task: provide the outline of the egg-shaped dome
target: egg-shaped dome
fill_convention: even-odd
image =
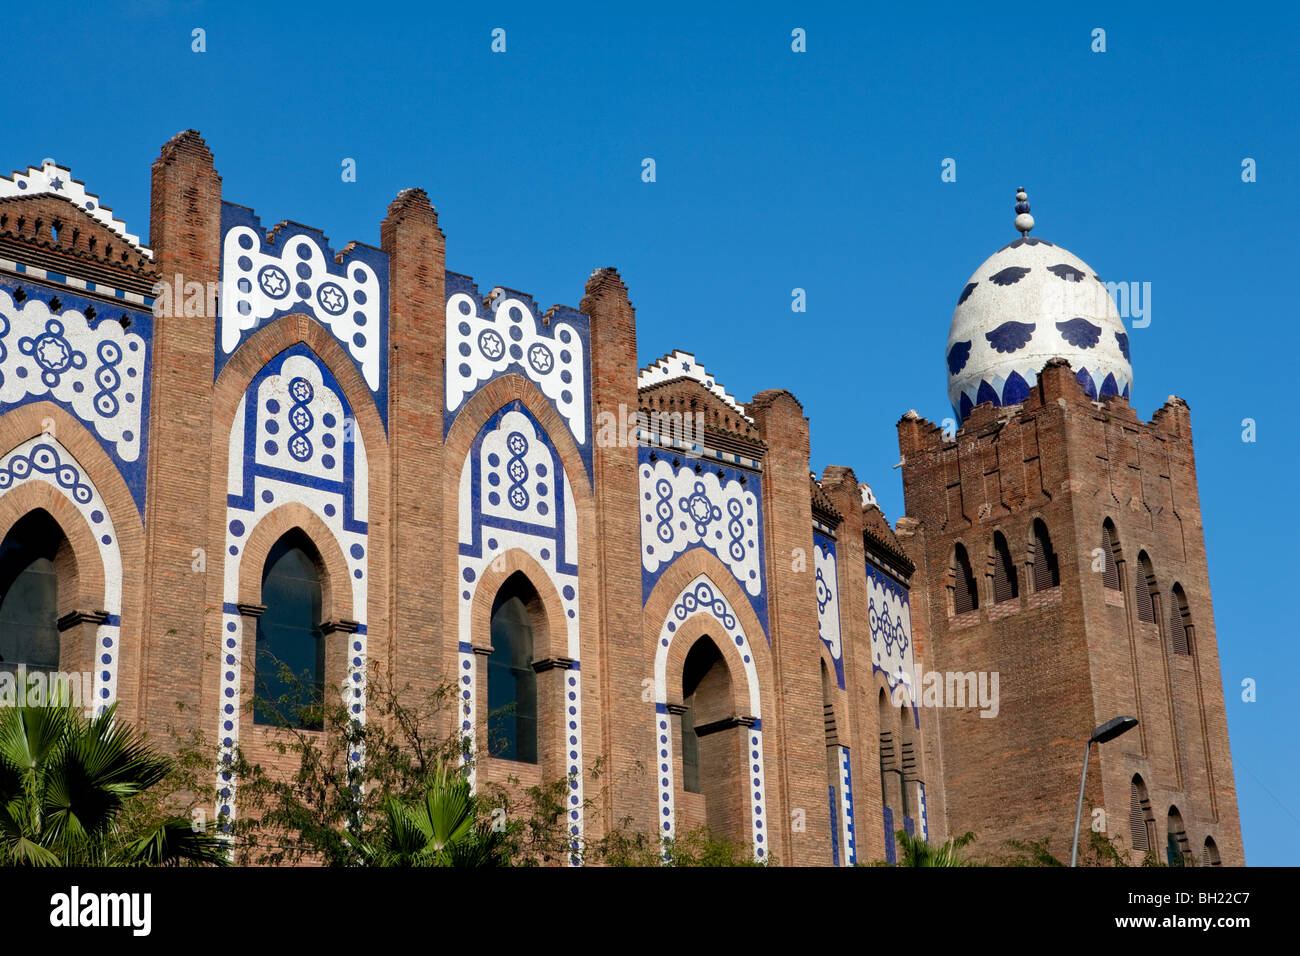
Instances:
[[[949,396],[959,421],[964,420],[975,405],[988,401],[1000,406],[1019,404],[1027,398],[1039,372],[1051,358],[1066,358],[1086,392],[1095,399],[1114,393],[1129,398],[1132,380],[1127,332],[1105,284],[1084,261],[1051,242],[1023,235],[989,257],[972,276],[960,294],[952,319],[946,354]],[[1017,228],[1033,228],[1027,202],[1020,202]]]

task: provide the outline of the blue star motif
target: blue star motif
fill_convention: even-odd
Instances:
[[[62,180],[57,176],[56,176],[50,180],[50,187],[56,191],[61,191],[63,184]]]

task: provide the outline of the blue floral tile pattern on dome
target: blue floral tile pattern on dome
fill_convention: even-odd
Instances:
[[[1125,360],[1131,361],[1129,341],[1129,337],[1127,333],[1119,332],[1115,332],[1115,337],[1118,345]]]
[[[1031,268],[1016,266],[1009,266],[990,276],[988,280],[999,286],[1007,286],[1012,285],[1018,282],[1031,272]]]
[[[43,286],[23,284],[21,296],[11,278],[0,281],[0,412],[40,401],[51,401],[85,424],[121,473],[143,519],[146,476],[150,401],[153,318],[150,312],[115,304],[110,306],[67,290],[54,291]]]
[[[1009,321],[1003,323],[991,331],[985,334],[987,340],[998,353],[1013,353],[1028,344],[1036,327],[1034,323],[1026,323],[1014,321]]]
[[[1086,273],[1066,263],[1053,265],[1048,267],[1048,271],[1065,281],[1077,282],[1082,280],[1085,277]]]
[[[1046,240],[1026,236],[1017,239],[1003,246],[1001,251],[1007,249],[1016,249],[1022,246],[1033,246],[1042,245],[1052,247],[1054,244]]]
[[[1102,328],[1083,318],[1073,318],[1068,320],[1056,323],[1057,328],[1068,343],[1082,349],[1091,349],[1101,340]]]
[[[214,378],[223,369],[240,345],[259,329],[286,315],[300,313],[312,317],[331,333],[362,375],[386,428],[388,411],[388,256],[378,249],[358,243],[349,244],[339,263],[323,232],[285,221],[266,234],[253,210],[223,201],[221,283]]]
[[[1076,374],[1076,379],[1080,384],[1091,399],[1097,400],[1097,389],[1091,373],[1084,367],[1079,370]]]
[[[950,374],[955,375],[963,369],[968,361],[972,345],[971,340],[954,343],[949,350],[947,357],[947,363]]]
[[[1013,371],[1008,377],[1003,387],[1002,400],[1002,406],[1008,406],[1020,404],[1027,400],[1030,394],[1030,386],[1019,373]]]

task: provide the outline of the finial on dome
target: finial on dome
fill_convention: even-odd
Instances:
[[[1014,222],[1015,227],[1021,234],[1023,238],[1034,228],[1035,222],[1030,212],[1030,205],[1023,187],[1017,187],[1015,211],[1017,215]]]

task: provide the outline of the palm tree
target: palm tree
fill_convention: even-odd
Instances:
[[[954,838],[936,847],[922,839],[910,836],[906,831],[900,830],[896,834],[901,852],[897,865],[908,867],[952,867],[977,865],[964,857],[960,851],[976,839],[975,834],[970,832]]]
[[[228,861],[225,844],[210,827],[195,828],[187,818],[172,816],[131,831],[124,823],[132,801],[167,776],[172,761],[152,750],[136,730],[114,719],[116,705],[92,719],[59,702],[43,706],[6,707],[0,715],[0,864],[42,866],[131,866],[200,863],[223,865]]]
[[[369,865],[392,867],[484,867],[502,865],[506,862],[505,834],[477,818],[475,798],[466,775],[439,762],[434,773],[427,780],[422,798],[410,804],[391,796],[384,802],[384,820],[375,839],[368,842],[350,832],[344,832],[344,837]]]

